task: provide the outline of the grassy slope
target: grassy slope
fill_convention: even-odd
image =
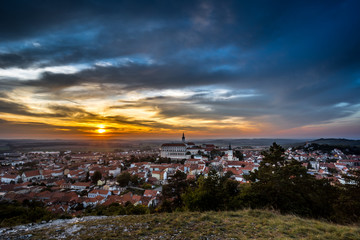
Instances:
[[[131,216],[119,216],[93,221],[80,222],[50,229],[44,229],[23,233],[26,234],[32,233],[32,239],[44,239],[44,235],[51,239],[58,239],[59,237],[69,239],[247,239],[251,238],[256,239],[360,239],[360,228],[357,226],[347,226],[337,225],[319,221],[304,219],[289,215],[280,215],[269,211],[253,210],[243,210],[245,211],[227,212],[208,212],[200,213],[192,212],[151,215]]]

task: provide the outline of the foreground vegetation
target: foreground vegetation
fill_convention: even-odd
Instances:
[[[47,221],[58,218],[64,217],[66,216],[62,216],[54,214],[45,209],[44,205],[40,202],[34,201],[25,201],[22,203],[15,202],[11,203],[5,202],[0,202],[0,227],[7,227],[15,225],[30,223],[35,222]]]
[[[2,236],[6,238],[17,238],[20,236],[31,236],[31,239],[44,239],[44,235],[48,239],[161,239],[247,239],[251,238],[262,239],[360,239],[360,229],[356,226],[343,226],[315,220],[304,219],[291,215],[281,215],[278,213],[262,210],[240,210],[242,211],[204,212],[180,212],[172,213],[150,214],[138,216],[134,215],[109,217],[103,219],[89,220],[81,219],[76,223],[58,225],[30,231],[7,234]]]

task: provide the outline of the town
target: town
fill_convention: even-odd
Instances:
[[[121,205],[132,204],[155,208],[161,201],[162,188],[174,175],[178,171],[186,174],[188,179],[195,179],[201,175],[206,177],[211,169],[215,169],[220,175],[230,174],[232,179],[241,184],[248,183],[245,176],[258,169],[263,157],[261,148],[249,148],[232,146],[230,142],[228,146],[217,146],[213,144],[187,142],[184,133],[180,141],[161,144],[158,149],[105,152],[41,151],[18,152],[4,153],[0,155],[1,166],[0,175],[1,179],[0,192],[0,199],[6,201],[41,201],[51,213],[79,216],[87,209],[102,205],[107,206],[116,203]],[[360,169],[360,155],[346,154],[339,149],[335,148],[330,151],[324,152],[315,148],[311,144],[307,144],[301,148],[290,147],[285,150],[285,159],[300,161],[309,174],[313,175],[318,179],[328,179],[333,185],[346,183],[344,176],[348,175],[349,171]]]

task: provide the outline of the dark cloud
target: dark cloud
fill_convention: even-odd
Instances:
[[[28,107],[25,106],[21,104],[16,103],[16,102],[0,100],[0,112],[3,113],[7,113],[18,114],[23,115],[23,114],[27,115],[29,114],[28,109],[29,111]]]
[[[137,18],[143,19],[152,18],[159,16],[162,18],[173,18],[179,15],[179,10],[186,8],[186,4],[190,9],[191,3],[181,3],[182,7],[175,3],[162,2],[161,5],[151,1],[76,1],[58,1],[46,2],[39,0],[32,1],[20,0],[16,1],[10,1],[3,5],[0,9],[1,34],[2,38],[15,38],[33,36],[32,34],[38,34],[52,30],[56,30],[72,24],[81,24],[94,21],[100,19]]]
[[[54,113],[41,113],[33,112],[31,108],[27,105],[14,102],[15,101],[4,100],[0,100],[0,113],[8,113],[23,116],[43,117],[56,118],[65,118],[88,119],[93,119],[96,115],[89,113],[82,109],[77,107],[71,107],[59,105],[50,105],[46,107]]]
[[[27,58],[22,55],[18,54],[8,53],[4,54],[0,54],[0,68],[7,68],[16,66],[17,67],[21,68],[26,67],[32,64],[34,60],[31,57]]]
[[[44,73],[43,73],[39,80],[35,80],[25,81],[21,84],[24,86],[36,87],[37,88],[39,92],[46,91],[51,91],[56,92],[54,91],[60,90],[64,88],[74,86],[79,83],[80,83],[79,79],[80,79],[77,75],[73,74],[55,74],[50,72],[46,72]]]
[[[166,64],[154,65],[142,65],[130,63],[125,66],[119,67],[92,67],[94,68],[84,70],[74,74],[56,74],[48,72],[43,74],[39,80],[22,81],[21,85],[35,87],[40,91],[51,91],[55,92],[72,86],[76,86],[85,83],[92,83],[103,84],[107,83],[118,84],[123,90],[148,89],[156,89],[179,88],[190,86],[201,86],[211,84],[217,84],[220,79],[226,83],[226,81],[230,82],[236,79],[235,74],[224,72],[215,72],[202,71],[195,66],[188,64],[184,64],[170,65]]]

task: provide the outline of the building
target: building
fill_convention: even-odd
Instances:
[[[26,182],[33,180],[40,180],[44,179],[44,177],[39,170],[35,170],[33,171],[28,171],[24,172],[21,176],[23,181]]]
[[[187,150],[187,147],[185,143],[166,143],[161,145],[161,152],[160,156],[164,158],[169,158],[175,160],[180,160],[185,159],[187,158],[186,154]]]
[[[111,167],[113,168],[109,168],[109,175],[112,175],[114,177],[118,176],[121,172],[121,168],[117,167]]]
[[[20,179],[22,178],[18,175],[4,174],[1,178],[1,182],[4,183],[17,183],[19,179]]]
[[[173,160],[178,160],[189,159],[191,158],[191,154],[188,149],[189,147],[185,140],[185,136],[183,132],[182,139],[182,141],[177,143],[165,143],[161,145],[160,152],[160,156],[163,158],[169,158]]]
[[[233,151],[231,145],[232,144],[229,144],[229,148],[227,152],[227,160],[229,161],[233,161],[234,160],[233,155]]]
[[[72,184],[70,188],[76,190],[85,190],[91,186],[90,182],[76,182]]]
[[[100,196],[106,198],[111,195],[111,191],[107,190],[97,189],[96,189],[92,190],[92,191],[88,193],[88,197],[91,198],[97,198],[95,197]]]

